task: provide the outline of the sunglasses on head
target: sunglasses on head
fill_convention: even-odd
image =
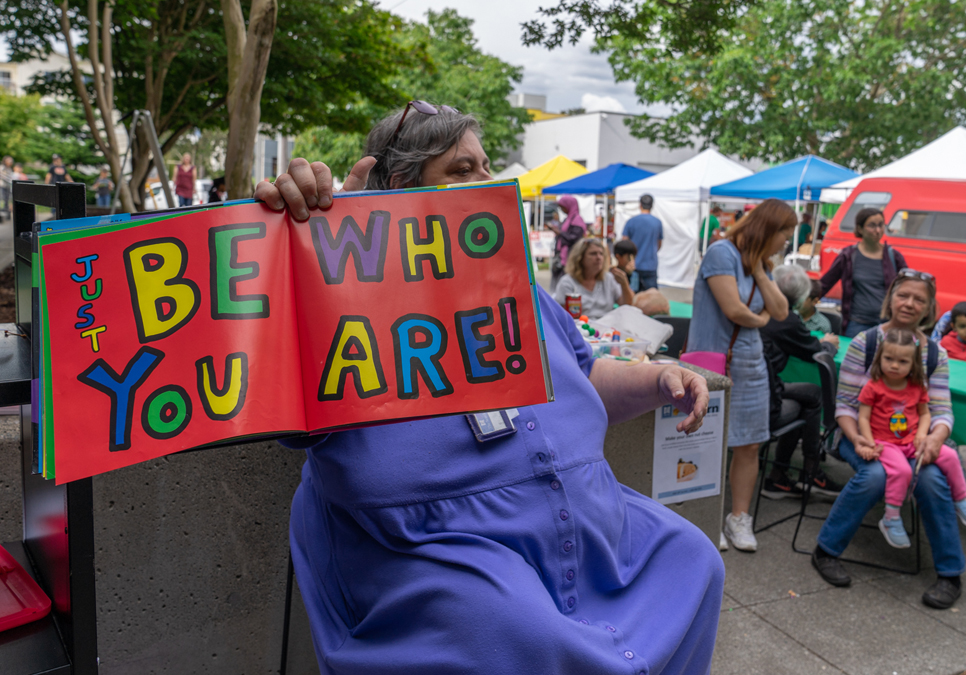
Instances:
[[[897,276],[902,277],[920,280],[932,284],[936,283],[934,275],[909,268],[903,268],[897,272]]]
[[[386,147],[392,147],[396,140],[411,107],[418,112],[427,115],[436,115],[440,112],[460,114],[458,110],[447,105],[437,106],[421,100],[413,100],[408,103],[401,118]]]

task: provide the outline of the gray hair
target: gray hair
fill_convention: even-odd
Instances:
[[[797,265],[782,265],[775,268],[772,273],[774,280],[779,289],[787,299],[791,309],[797,309],[809,297],[811,290],[811,282],[804,269]]]
[[[378,123],[368,134],[366,146],[366,154],[377,158],[378,162],[370,172],[366,190],[385,190],[403,187],[419,186],[424,163],[441,155],[460,141],[467,131],[473,131],[478,137],[482,137],[482,132],[478,121],[471,115],[441,111],[435,115],[423,114],[414,109],[410,110],[393,143],[388,147],[406,109],[401,109]]]

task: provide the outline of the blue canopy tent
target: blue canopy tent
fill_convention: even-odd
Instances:
[[[713,196],[723,196],[750,199],[762,199],[774,198],[786,201],[818,201],[821,189],[858,176],[854,171],[813,155],[808,155],[773,168],[765,170],[747,177],[712,187],[709,192]]]
[[[615,163],[596,171],[582,175],[551,187],[542,189],[544,194],[579,194],[612,195],[617,187],[652,176],[654,173],[629,165],[621,163]]]
[[[599,170],[576,177],[542,190],[543,194],[571,194],[604,195],[605,201],[605,213],[608,212],[607,205],[608,196],[612,196],[617,187],[653,176],[655,174],[637,167],[621,163],[613,163]],[[603,228],[609,231],[609,224]]]
[[[798,213],[800,202],[818,202],[822,189],[858,176],[858,174],[840,165],[813,155],[808,155],[744,178],[715,186],[710,189],[710,196],[714,196],[761,200],[771,198],[795,202],[795,209]],[[797,225],[793,237],[796,248],[798,244],[800,225]],[[797,248],[792,252],[797,256]]]

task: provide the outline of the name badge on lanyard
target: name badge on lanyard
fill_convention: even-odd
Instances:
[[[471,414],[467,414],[466,418],[472,431],[478,442],[482,443],[513,434],[517,431],[512,419],[507,410]]]

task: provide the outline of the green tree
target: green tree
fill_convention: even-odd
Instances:
[[[399,68],[408,68],[420,54],[404,50],[396,37],[400,21],[368,0],[279,1],[276,28],[261,98],[261,123],[271,129],[293,134],[311,126],[327,125],[334,129],[365,129],[370,117],[357,109],[368,101],[385,106],[395,105],[403,97],[387,84]],[[224,25],[220,3],[213,0],[114,0],[109,25],[113,64],[113,99],[115,109],[125,114],[136,109],[150,110],[165,154],[184,136],[193,129],[227,130],[228,62]],[[48,0],[19,0],[0,13],[0,34],[7,39],[13,61],[49,53],[62,37],[59,7]],[[69,0],[66,11],[75,28],[76,48],[80,57],[87,57],[90,20],[85,1]],[[45,78],[34,85],[37,92],[79,98],[69,76]],[[148,169],[144,138],[133,139],[139,160],[135,165],[132,186],[142,186]],[[87,95],[96,105],[97,93],[90,81]],[[250,13],[250,2],[244,1],[241,11]],[[140,190],[135,190],[135,202],[139,203]]]
[[[811,152],[861,171],[905,154],[966,120],[966,13],[962,3],[945,0],[759,0],[720,36],[720,49],[713,54],[669,50],[630,34],[615,34],[600,40],[597,48],[608,51],[617,80],[636,82],[636,92],[642,103],[669,103],[675,112],[665,119],[636,118],[631,125],[636,134],[674,148],[690,144],[697,135],[726,153],[781,162]]]
[[[313,160],[324,160],[336,175],[346,175],[351,167],[363,154],[367,129],[392,109],[414,98],[451,106],[461,111],[474,114],[481,122],[484,129],[483,147],[496,165],[513,149],[519,146],[519,137],[528,118],[525,110],[512,107],[507,100],[515,84],[522,80],[522,70],[480,50],[472,30],[473,20],[460,16],[455,10],[447,9],[440,12],[429,10],[426,23],[406,22],[399,33],[398,43],[406,52],[417,53],[424,49],[426,57],[415,67],[403,69],[387,84],[397,97],[388,104],[370,101],[356,108],[359,114],[365,116],[366,128],[354,133],[342,133],[330,126],[313,128],[297,138],[295,153]]]
[[[70,101],[47,105],[41,104],[39,96],[35,94],[22,96],[0,94],[0,155],[11,155],[18,161],[27,164],[49,165],[53,153],[61,155],[65,165],[75,171],[79,168],[87,172],[104,163],[103,154],[99,152],[81,109]]]
[[[718,50],[721,33],[733,27],[738,17],[750,6],[760,0],[613,0],[603,3],[599,0],[558,0],[556,6],[542,7],[537,11],[544,17],[522,23],[522,38],[525,45],[541,45],[552,50],[568,42],[575,45],[586,32],[596,40],[601,41],[616,37],[622,37],[643,45],[649,45],[669,53],[701,52],[707,54]]]
[[[9,155],[13,157],[18,161],[29,161],[33,159],[29,153],[30,137],[36,128],[36,118],[41,107],[38,95],[31,95],[19,97],[0,92],[0,156]]]

